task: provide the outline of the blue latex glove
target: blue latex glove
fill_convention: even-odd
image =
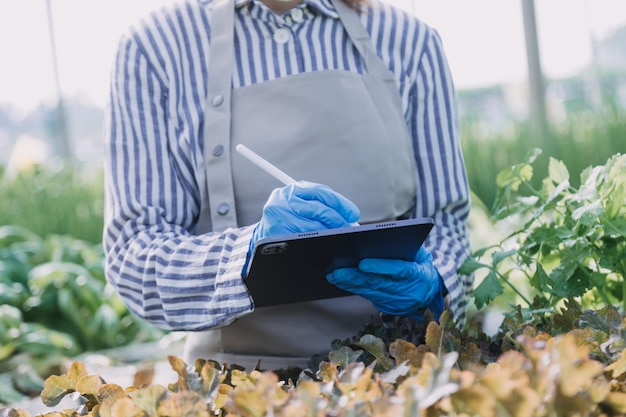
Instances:
[[[444,297],[444,286],[441,278],[432,261],[432,254],[422,247],[416,255],[414,261],[407,261],[395,259],[364,259],[360,261],[357,268],[345,268],[337,269],[327,275],[327,280],[332,284],[340,288],[361,296],[371,301],[378,310],[386,314],[409,317],[420,321],[422,317],[421,310],[428,307],[437,320],[443,311]]]
[[[259,223],[255,228],[252,238],[252,244],[261,238],[276,235],[345,227],[358,220],[360,212],[357,206],[347,198],[325,185],[302,181],[298,181],[297,183],[274,189],[264,207],[262,217]]]
[[[264,206],[262,218],[253,231],[245,264],[242,272],[245,274],[254,248],[255,242],[261,238],[283,234],[304,232],[343,227],[349,226],[360,218],[360,212],[357,206],[347,198],[325,185],[302,181],[274,189]]]

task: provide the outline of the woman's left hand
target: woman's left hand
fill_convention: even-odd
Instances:
[[[332,284],[340,288],[361,296],[371,301],[378,310],[386,314],[421,319],[422,310],[428,307],[438,320],[443,310],[443,301],[444,286],[440,276],[432,261],[432,254],[422,247],[417,253],[413,261],[407,261],[395,259],[364,259],[360,261],[357,268],[343,268],[337,269],[327,275],[327,280]]]

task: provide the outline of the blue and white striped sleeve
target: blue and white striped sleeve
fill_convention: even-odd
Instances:
[[[160,328],[171,330],[202,330],[226,325],[252,310],[252,302],[242,282],[242,273],[252,233],[252,227],[228,229],[222,233],[194,235],[192,231],[200,209],[200,195],[195,162],[189,160],[190,156],[179,150],[168,120],[165,101],[168,94],[162,73],[157,70],[163,66],[151,65],[151,57],[141,39],[129,32],[120,43],[111,76],[111,92],[105,126],[105,171],[106,211],[103,238],[106,260],[106,275],[133,313]]]
[[[457,275],[457,270],[470,253],[470,247],[467,226],[470,208],[470,199],[467,175],[460,145],[457,97],[440,38],[434,29],[424,26],[425,33],[422,38],[424,43],[417,64],[416,81],[410,93],[410,104],[412,111],[409,127],[413,138],[417,164],[418,186],[416,212],[418,216],[434,217],[435,226],[424,246],[430,250],[450,296],[450,309],[461,326],[465,323],[466,313],[473,277]]]

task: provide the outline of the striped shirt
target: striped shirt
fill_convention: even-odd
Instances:
[[[200,187],[204,173],[203,156],[203,123],[207,92],[207,60],[211,36],[209,0],[185,0],[164,7],[131,26],[121,39],[112,70],[110,95],[105,128],[105,167],[106,211],[103,241],[106,258],[106,274],[127,305],[137,315],[159,327],[174,330],[203,330],[226,325],[254,308],[241,278],[253,227],[231,228],[219,233],[194,234],[201,204]],[[395,76],[416,155],[418,180],[416,217],[432,217],[436,224],[426,244],[450,294],[451,309],[460,322],[464,321],[471,279],[456,274],[457,268],[470,252],[466,226],[470,207],[467,178],[459,144],[456,95],[438,33],[419,20],[387,4],[371,0],[367,12],[360,15],[380,58]],[[339,70],[363,73],[364,66],[329,0],[307,0],[293,12],[280,16],[269,11],[259,0],[236,0],[233,89],[289,75],[312,71]],[[286,28],[290,36],[284,43],[275,36],[277,29]]]

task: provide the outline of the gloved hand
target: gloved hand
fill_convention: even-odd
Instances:
[[[303,232],[335,228],[348,226],[352,223],[357,221],[360,215],[358,207],[348,199],[325,185],[302,181],[298,181],[297,183],[274,189],[264,207],[262,217],[259,223],[255,228],[252,238],[252,244],[260,238],[282,234]]]
[[[432,261],[432,254],[422,247],[416,254],[414,261],[407,261],[395,259],[364,259],[360,261],[357,268],[345,268],[337,269],[327,275],[327,280],[332,284],[340,288],[361,296],[371,301],[378,310],[386,314],[409,317],[420,321],[422,308],[429,308],[437,320],[443,311],[444,297],[444,287],[442,279]]]

